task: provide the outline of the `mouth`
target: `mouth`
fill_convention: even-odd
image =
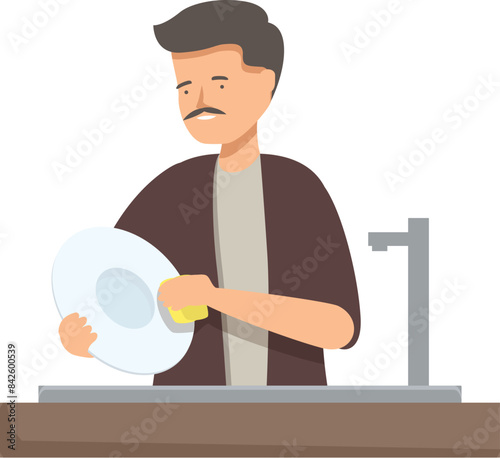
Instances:
[[[187,115],[184,119],[185,122],[189,119],[195,118],[199,120],[209,120],[217,117],[213,115],[224,115],[225,113],[217,108],[211,107],[202,107],[204,108],[199,108],[193,111]]]
[[[196,119],[201,120],[208,120],[212,119],[216,117],[215,115],[203,115],[196,117]]]

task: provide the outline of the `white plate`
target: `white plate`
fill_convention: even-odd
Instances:
[[[98,335],[97,340],[90,346],[89,353],[106,364],[120,370],[137,374],[155,374],[170,369],[182,359],[191,344],[195,323],[175,323],[167,309],[157,301],[158,287],[163,280],[178,276],[178,272],[162,253],[143,239],[129,232],[112,228],[91,228],[78,233],[69,239],[61,248],[55,260],[52,275],[53,293],[61,318],[76,312],[87,318],[87,322]]]

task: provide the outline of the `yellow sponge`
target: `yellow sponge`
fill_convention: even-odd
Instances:
[[[193,321],[204,319],[208,317],[208,309],[206,305],[200,305],[196,306],[187,306],[180,310],[173,310],[169,307],[168,309],[171,315],[175,322],[180,323],[184,323],[195,322]]]
[[[174,321],[178,323],[188,323],[207,318],[208,316],[208,307],[205,305],[195,305],[191,306],[187,306],[180,310],[172,310],[170,306],[168,309]],[[171,279],[166,279],[160,284],[162,284]]]

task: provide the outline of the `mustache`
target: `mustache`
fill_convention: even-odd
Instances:
[[[216,114],[225,114],[224,112],[218,109],[211,107],[204,107],[195,110],[188,114],[184,119],[184,121],[197,116],[205,112],[207,113]]]

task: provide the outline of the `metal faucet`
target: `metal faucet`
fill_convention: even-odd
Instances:
[[[408,218],[408,232],[393,232],[369,233],[368,242],[373,251],[387,251],[389,246],[408,246],[408,252],[408,378],[408,385],[429,385],[429,218]],[[421,319],[425,320],[425,328],[421,330]],[[418,315],[420,320],[414,320]]]

